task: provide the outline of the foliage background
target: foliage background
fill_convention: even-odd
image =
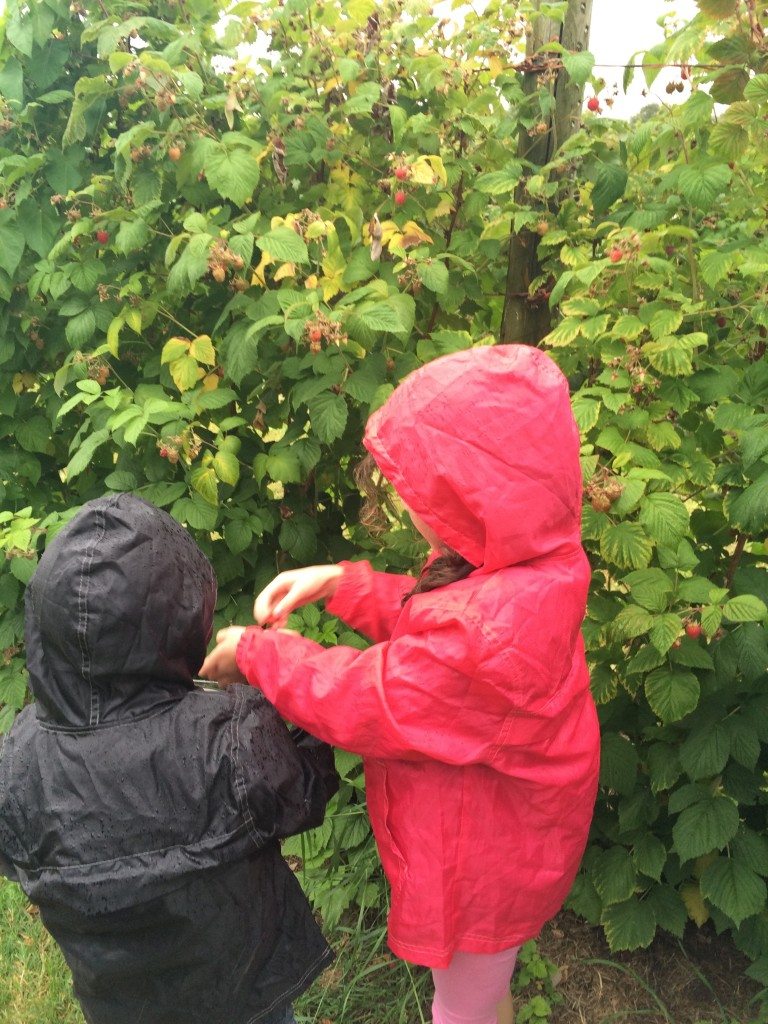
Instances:
[[[360,501],[350,477],[366,418],[412,368],[447,351],[495,342],[503,315],[509,234],[529,230],[537,240],[541,275],[530,282],[529,302],[552,308],[552,331],[543,341],[570,377],[584,447],[584,538],[595,572],[585,634],[603,726],[602,788],[591,845],[570,902],[586,919],[603,925],[613,950],[648,945],[659,927],[680,936],[688,920],[730,932],[768,984],[768,841],[766,837],[768,412],[766,191],[768,64],[765,17],[751,0],[699,0],[700,15],[644,60],[649,80],[660,63],[678,65],[686,101],[632,125],[612,120],[606,101],[542,168],[526,160],[526,145],[550,130],[553,80],[565,75],[582,85],[595,73],[589,55],[547,46],[534,93],[526,92],[520,66],[531,2],[492,2],[455,33],[419,0],[267,0],[220,11],[207,0],[82,5],[37,0],[9,5],[0,35],[0,542],[6,557],[0,569],[0,727],[7,728],[25,699],[22,593],[44,543],[82,502],[110,490],[135,490],[188,525],[213,561],[220,581],[219,622],[248,621],[253,593],[280,568],[367,552],[380,567],[411,568],[422,553],[406,523],[397,523],[377,549],[355,524]],[[296,847],[327,921],[384,899],[366,822],[359,763],[342,754],[346,783],[326,826]],[[338,622],[308,607],[297,620],[304,632],[329,642],[361,643]],[[566,2],[536,4],[541,15],[564,18]],[[268,38],[269,56],[253,59],[245,44]]]

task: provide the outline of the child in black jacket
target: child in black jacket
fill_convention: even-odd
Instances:
[[[331,749],[304,734],[290,734],[275,710],[255,689],[240,685],[223,692],[202,692],[193,683],[210,637],[216,593],[214,571],[191,537],[167,514],[128,494],[88,502],[49,545],[26,592],[26,651],[34,702],[19,715],[0,750],[0,870],[21,884],[64,953],[73,975],[75,990],[88,1024],[283,1024],[293,1019],[289,1004],[333,959],[298,883],[280,855],[278,839],[318,825],[337,783]]]

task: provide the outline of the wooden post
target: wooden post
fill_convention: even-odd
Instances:
[[[527,228],[511,235],[508,270],[500,339],[504,342],[518,342],[536,345],[550,330],[550,311],[546,301],[530,302],[529,285],[538,275],[540,268],[537,256],[539,235]],[[565,140],[579,128],[584,89],[572,82],[565,71],[561,68],[552,86],[555,106],[546,131],[532,137],[522,129],[518,145],[518,155],[534,165],[545,166]],[[525,72],[523,86],[526,95],[533,95],[540,87],[538,80],[542,67],[535,58],[553,40],[559,41],[567,51],[580,51],[588,49],[592,8],[592,0],[570,0],[566,16],[562,25],[547,17],[539,16],[535,21],[527,43],[527,62],[530,69]],[[524,198],[525,183],[521,182],[515,196],[521,204]],[[541,0],[536,0],[536,7],[540,8]]]

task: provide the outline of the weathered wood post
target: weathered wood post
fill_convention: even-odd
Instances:
[[[505,342],[520,342],[536,345],[550,330],[550,311],[546,302],[532,303],[529,298],[529,284],[539,273],[537,250],[539,236],[528,228],[511,235],[507,280],[500,341]],[[538,78],[547,65],[547,56],[539,54],[550,41],[558,41],[566,50],[579,52],[588,49],[593,0],[570,0],[565,20],[562,24],[542,15],[536,18],[528,40],[523,87],[528,96],[540,89]],[[572,81],[562,67],[551,86],[556,103],[546,131],[532,137],[522,129],[518,145],[518,156],[539,167],[547,164],[560,146],[579,127],[583,100],[583,88]],[[522,180],[516,194],[522,202],[525,184]],[[536,7],[540,8],[541,0],[536,0]]]

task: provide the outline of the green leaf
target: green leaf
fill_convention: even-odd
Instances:
[[[698,161],[682,168],[679,177],[679,186],[684,197],[691,205],[709,210],[715,201],[727,188],[733,175],[727,164],[707,163]]]
[[[717,722],[691,731],[682,745],[679,752],[682,767],[692,781],[711,778],[719,774],[727,763],[731,750],[731,742],[729,730],[724,723]]]
[[[651,568],[631,573],[625,577],[623,581],[630,589],[632,597],[638,604],[652,612],[662,612],[667,608],[669,596],[673,589],[673,582],[663,570],[656,568]]]
[[[673,613],[654,616],[654,622],[649,634],[649,638],[654,647],[661,653],[667,653],[677,639],[681,630],[681,622],[679,616]]]
[[[114,241],[114,245],[118,252],[127,255],[145,248],[151,236],[151,230],[144,220],[138,219],[133,221],[125,221],[121,223]]]
[[[676,937],[682,940],[687,920],[687,912],[679,893],[670,885],[656,885],[648,892],[645,902],[653,909],[658,926]]]
[[[230,550],[234,554],[240,554],[244,551],[251,545],[253,538],[253,532],[249,524],[243,520],[230,520],[224,528],[224,536],[225,542]]]
[[[182,393],[191,389],[196,385],[199,378],[199,368],[195,359],[188,355],[184,355],[170,363],[169,367],[172,379],[178,390]]]
[[[0,224],[0,267],[12,278],[22,258],[25,246],[25,237],[18,227],[7,224]]]
[[[240,464],[236,455],[231,452],[220,450],[214,455],[213,465],[217,476],[223,483],[234,486],[238,482],[240,475]]]
[[[449,284],[449,273],[447,268],[443,262],[439,260],[432,260],[426,263],[419,264],[418,269],[419,278],[426,288],[439,295],[443,295],[447,292]]]
[[[657,881],[661,880],[662,872],[667,860],[667,850],[663,842],[653,835],[649,834],[640,837],[633,845],[632,857],[637,871]]]
[[[659,668],[651,673],[645,680],[645,694],[652,709],[664,724],[678,721],[695,709],[699,703],[700,689],[698,679],[692,673],[668,668]]]
[[[758,534],[763,532],[768,521],[768,472],[765,472],[728,505],[728,514],[729,520],[743,531],[749,534]]]
[[[280,531],[279,538],[280,547],[288,552],[298,562],[306,565],[315,553],[317,545],[317,537],[314,525],[308,516],[296,514],[283,521]]]
[[[644,568],[649,564],[652,554],[652,545],[642,527],[638,524],[625,521],[607,527],[600,538],[600,546],[602,557],[621,568]]]
[[[677,545],[688,531],[689,521],[689,513],[682,500],[673,494],[657,492],[646,496],[641,503],[639,520],[649,534],[658,544],[672,547]]]
[[[82,312],[70,318],[67,322],[65,329],[65,333],[70,346],[75,349],[82,348],[86,346],[88,342],[95,332],[96,328],[96,320],[94,312],[91,309],[87,309]]]
[[[745,828],[734,837],[731,843],[731,849],[733,857],[756,873],[765,877],[768,876],[768,840],[765,836]]]
[[[603,901],[604,906],[622,902],[630,897],[634,891],[636,883],[636,873],[628,850],[621,846],[615,846],[602,853],[595,863],[592,869],[592,880]]]
[[[200,466],[193,469],[190,474],[190,483],[194,490],[207,502],[211,505],[217,506],[219,501],[218,494],[218,481],[216,472],[212,466],[204,467]]]
[[[595,62],[594,56],[589,51],[573,51],[575,52],[564,51],[562,54],[562,61],[565,69],[572,82],[576,85],[580,87],[584,86],[592,73]]]
[[[747,918],[764,910],[768,894],[765,881],[746,864],[735,857],[719,857],[704,869],[700,879],[701,894],[732,920],[737,927]]]
[[[624,195],[629,177],[627,170],[619,164],[612,164],[600,163],[598,172],[592,194],[592,199],[595,211],[599,214],[606,213],[613,203]]]
[[[343,435],[347,423],[348,411],[347,405],[343,397],[327,390],[316,396],[308,402],[309,413],[313,431],[323,443],[330,444]]]
[[[728,797],[719,795],[705,797],[686,808],[680,813],[673,827],[674,848],[682,861],[692,860],[718,850],[722,850],[739,831],[739,814],[738,805]]]
[[[309,258],[306,243],[291,227],[279,226],[269,232],[255,239],[256,244],[262,252],[267,252],[274,260],[295,263],[307,263]]]
[[[638,756],[634,746],[627,738],[616,733],[603,734],[601,753],[600,783],[603,787],[621,794],[629,794],[634,789],[639,762]]]
[[[741,595],[728,600],[723,607],[723,615],[727,621],[740,623],[747,622],[760,622],[768,615],[768,609],[762,600],[752,595]]]
[[[182,498],[176,501],[171,509],[171,515],[182,524],[186,523],[193,529],[205,531],[211,531],[215,529],[218,517],[218,509],[205,500],[202,496],[196,493],[190,498]]]
[[[487,172],[478,176],[474,183],[474,188],[479,192],[489,195],[501,195],[514,191],[520,180],[520,173],[513,174],[504,170]]]
[[[251,198],[260,178],[260,169],[256,154],[253,150],[219,143],[214,143],[207,152],[204,169],[206,178],[211,187],[225,198],[233,201],[236,205],[241,206]],[[278,258],[290,258],[278,256],[270,250],[270,254]],[[291,229],[278,228],[277,231],[291,231]]]
[[[70,481],[88,467],[96,450],[110,438],[110,431],[106,429],[100,429],[87,436],[71,458],[65,470],[67,480]]]
[[[28,420],[20,422],[16,428],[15,435],[18,442],[26,451],[44,453],[51,450],[51,436],[52,430],[50,422],[42,416],[35,416]]]
[[[647,900],[643,901],[635,898],[632,898],[604,909],[601,919],[609,946],[612,952],[644,948],[650,945],[655,935],[657,924],[653,907]]]
[[[284,449],[276,449],[274,447],[266,459],[266,471],[272,481],[286,483],[301,483],[302,476],[301,465],[297,456],[293,453]]]

